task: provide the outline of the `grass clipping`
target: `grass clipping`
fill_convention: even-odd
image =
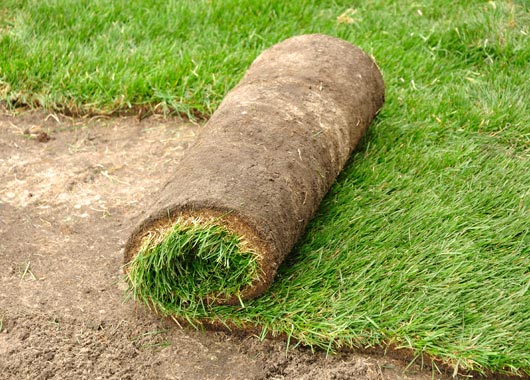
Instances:
[[[241,291],[260,278],[256,252],[248,241],[217,221],[199,218],[188,219],[181,217],[170,227],[151,230],[145,237],[138,253],[130,263],[127,273],[131,291],[135,298],[154,305],[161,311],[167,312],[167,305],[187,310],[217,302],[224,302],[235,297],[242,304]]]

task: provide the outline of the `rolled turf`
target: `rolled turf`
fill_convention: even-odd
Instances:
[[[384,102],[384,85],[381,74],[373,60],[355,46],[336,38],[315,34],[291,38],[270,48],[257,57],[240,83],[229,93],[203,129],[196,143],[174,171],[172,178],[159,193],[150,213],[133,232],[125,247],[125,266],[133,294],[138,298],[163,309],[172,308],[190,309],[207,304],[239,304],[264,292],[270,285],[280,264],[293,247],[370,123]]]

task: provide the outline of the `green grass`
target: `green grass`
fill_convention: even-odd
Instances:
[[[25,104],[75,112],[110,112],[148,106],[157,111],[199,115],[211,114],[227,91],[239,81],[248,65],[265,48],[294,34],[322,32],[349,40],[377,58],[387,85],[387,102],[361,148],[336,183],[270,290],[263,296],[238,308],[223,306],[166,310],[184,317],[263,326],[263,333],[284,333],[300,342],[327,348],[393,344],[436,356],[462,369],[530,372],[530,81],[529,4],[525,1],[304,1],[66,1],[4,1],[0,21],[0,97],[6,105]]]
[[[240,298],[240,291],[259,277],[259,272],[255,254],[248,250],[238,237],[219,225],[208,223],[176,223],[166,231],[153,234],[145,239],[139,252],[128,265],[127,274],[130,294],[135,298],[152,305],[165,313],[168,307],[190,311],[200,306],[203,310],[207,304],[228,299],[234,296]]]

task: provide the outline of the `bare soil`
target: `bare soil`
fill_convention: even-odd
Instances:
[[[269,340],[261,342],[255,337],[182,328],[123,298],[125,286],[122,280],[123,245],[133,228],[144,215],[152,197],[172,174],[167,168],[175,167],[195,138],[199,126],[174,119],[153,116],[140,121],[134,118],[110,118],[74,119],[41,112],[25,111],[16,116],[1,110],[0,124],[0,378],[7,379],[359,379],[431,379],[431,372],[414,365],[405,370],[406,364],[387,357],[346,353],[330,356],[304,348],[293,349],[286,353],[285,342]]]

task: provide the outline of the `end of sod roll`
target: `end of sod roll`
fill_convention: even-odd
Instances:
[[[155,225],[151,225],[137,242],[135,247],[128,251],[135,254],[127,260],[126,272],[133,297],[152,305],[161,310],[165,310],[165,305],[171,305],[180,309],[188,309],[198,305],[219,304],[243,304],[243,300],[258,287],[263,278],[263,270],[262,265],[263,249],[255,235],[235,216],[213,210],[197,210],[179,213],[175,218],[160,218]]]
[[[293,37],[269,48],[257,57],[239,84],[228,93],[178,167],[172,168],[173,176],[156,197],[151,211],[133,232],[125,247],[125,268],[132,295],[160,310],[189,310],[214,303],[236,305],[263,293],[272,282],[279,266],[299,238],[327,192],[384,101],[384,82],[374,61],[358,48],[343,40],[318,34]]]

